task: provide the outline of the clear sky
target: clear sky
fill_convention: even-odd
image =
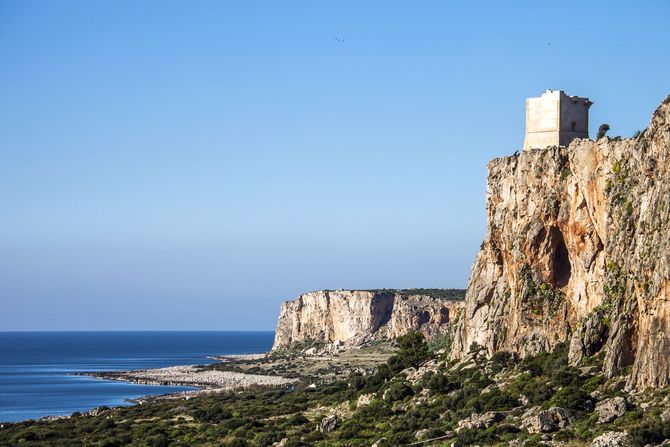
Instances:
[[[0,1],[0,330],[159,329],[273,329],[280,302],[309,290],[347,288],[465,287],[474,257],[484,235],[486,161],[518,150],[523,143],[525,98],[552,88],[591,98],[591,134],[602,121],[611,124],[611,135],[630,135],[646,126],[654,109],[670,91],[670,3],[663,1],[628,2],[270,1]]]

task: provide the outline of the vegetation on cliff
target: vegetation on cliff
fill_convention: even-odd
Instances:
[[[427,296],[431,298],[445,300],[460,301],[464,300],[466,291],[463,289],[446,289],[424,288],[411,288],[409,289],[372,289],[367,291],[375,293],[381,293],[385,292],[392,293],[396,293],[406,297],[411,296]]]

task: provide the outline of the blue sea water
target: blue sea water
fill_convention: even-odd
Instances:
[[[189,364],[205,364],[214,362],[208,356],[265,352],[271,348],[274,332],[179,331],[175,332],[0,332],[0,422],[10,422],[49,416],[70,414],[76,411],[86,411],[103,405],[110,406],[129,405],[128,399],[149,395],[163,394],[189,389],[184,387],[153,386],[101,380],[89,377],[67,375],[73,372],[121,370],[151,368]]]

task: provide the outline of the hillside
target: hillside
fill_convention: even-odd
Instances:
[[[670,436],[670,403],[666,397],[667,391],[631,394],[624,392],[625,376],[616,376],[608,381],[600,371],[601,358],[595,356],[590,366],[578,368],[567,365],[567,345],[559,344],[550,355],[545,352],[519,360],[507,353],[499,353],[488,359],[483,350],[473,349],[459,363],[430,351],[419,333],[411,333],[398,339],[399,349],[396,354],[373,370],[352,370],[344,380],[329,381],[310,386],[311,381],[302,381],[296,388],[264,389],[222,393],[185,399],[150,401],[138,406],[112,409],[102,408],[90,414],[76,414],[72,417],[53,421],[29,421],[0,427],[0,445],[49,446],[151,447],[182,446],[263,447],[352,447],[508,445],[532,447],[547,446],[636,447],[659,444]],[[272,373],[274,360],[255,365],[263,373]]]

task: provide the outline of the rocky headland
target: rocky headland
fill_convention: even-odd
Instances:
[[[325,351],[344,350],[377,340],[394,339],[411,331],[421,332],[430,340],[447,334],[463,306],[464,291],[455,289],[422,289],[388,290],[325,290],[306,293],[291,301],[287,301],[282,304],[274,340],[273,351],[277,351],[298,345],[307,346],[316,344],[325,346]]]
[[[663,387],[670,384],[670,263],[667,256],[670,250],[670,96],[656,110],[647,129],[632,138],[577,139],[568,146],[525,150],[512,156],[493,160],[488,164],[487,227],[485,239],[473,266],[465,300],[464,314],[457,324],[451,358],[463,358],[474,345],[483,347],[490,355],[500,351],[508,351],[523,357],[552,349],[561,342],[569,342],[569,363],[579,365],[598,354],[604,355],[604,371],[609,378],[630,367],[627,388]]]

